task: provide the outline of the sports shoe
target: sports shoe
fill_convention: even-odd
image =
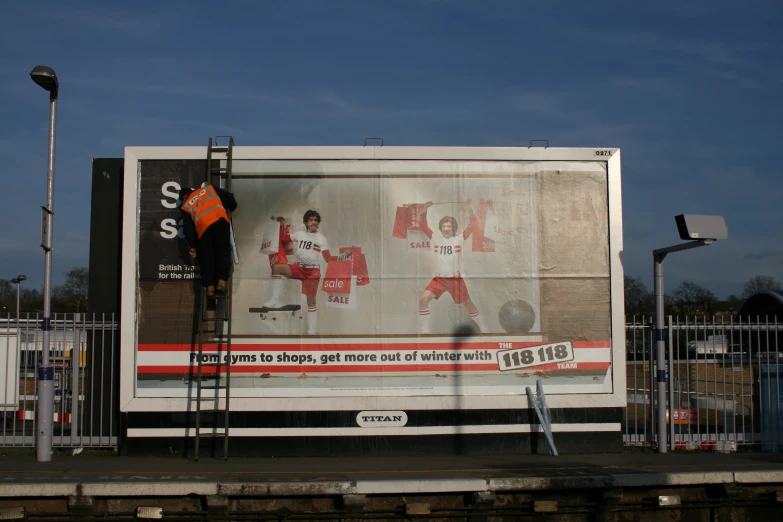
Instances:
[[[224,280],[218,280],[217,284],[215,288],[215,292],[222,295],[226,293],[226,281]]]
[[[284,306],[284,304],[279,298],[273,297],[271,299],[266,302],[263,306],[267,308],[279,308],[283,306]]]
[[[209,299],[210,298],[215,296],[215,287],[213,286],[208,286],[206,290],[206,295]]]

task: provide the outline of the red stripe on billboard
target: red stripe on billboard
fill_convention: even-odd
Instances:
[[[483,341],[473,342],[468,341],[464,343],[441,342],[435,343],[422,342],[392,343],[380,343],[300,344],[232,344],[232,352],[261,351],[350,351],[387,350],[391,351],[410,350],[453,350],[500,349],[509,349],[509,347],[500,347],[501,342],[487,342]],[[149,352],[186,352],[197,351],[197,344],[138,344],[138,351]],[[610,349],[610,341],[591,341],[589,342],[572,342],[573,349],[600,348]],[[511,348],[518,348],[548,344],[543,342],[511,342]],[[211,344],[203,344],[203,352],[217,352],[219,345],[225,352],[225,345]]]
[[[408,372],[413,371],[423,372],[432,371],[498,371],[497,364],[425,364],[420,365],[290,365],[286,366],[262,365],[232,365],[231,370],[232,374],[239,373],[298,373],[302,372],[319,373],[335,373],[339,372],[360,373]],[[514,371],[527,373],[543,371],[603,370],[607,370],[612,363],[606,362],[579,362],[575,363],[557,363],[521,369]],[[197,372],[197,366],[174,366],[147,365],[138,367],[138,374],[188,374]],[[202,374],[213,374],[222,373],[211,368],[207,369],[202,368]]]

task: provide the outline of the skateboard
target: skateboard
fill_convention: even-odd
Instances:
[[[292,304],[293,305],[286,305],[281,307],[273,308],[266,307],[252,308],[248,309],[250,313],[259,313],[262,320],[266,320],[268,315],[272,313],[279,312],[290,312],[291,316],[295,316],[297,311],[301,310],[301,306]],[[276,320],[276,317],[272,317],[272,320]]]

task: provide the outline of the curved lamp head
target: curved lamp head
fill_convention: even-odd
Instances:
[[[33,81],[50,93],[52,98],[56,99],[59,85],[55,71],[51,68],[47,66],[37,66],[31,71],[30,75]]]

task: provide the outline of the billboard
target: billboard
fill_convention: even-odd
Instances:
[[[203,360],[230,362],[232,410],[280,409],[280,399],[291,409],[347,409],[384,407],[481,407],[513,404],[542,378],[552,406],[599,399],[617,406],[624,401],[624,385],[615,386],[622,365],[612,364],[622,354],[622,292],[619,259],[622,235],[619,202],[619,152],[581,149],[413,149],[382,147],[330,148],[234,148],[232,188],[239,206],[232,216],[237,257],[232,280],[231,356],[217,339],[205,340]],[[204,147],[126,149],[126,172],[138,172],[137,178],[126,177],[126,203],[132,187],[138,208],[125,210],[125,230],[133,229],[132,239],[124,234],[123,295],[130,289],[136,303],[123,299],[123,320],[133,316],[134,331],[123,330],[123,403],[185,410],[197,363],[196,310],[199,284],[199,268],[186,254],[176,202],[179,188],[204,182]]]

